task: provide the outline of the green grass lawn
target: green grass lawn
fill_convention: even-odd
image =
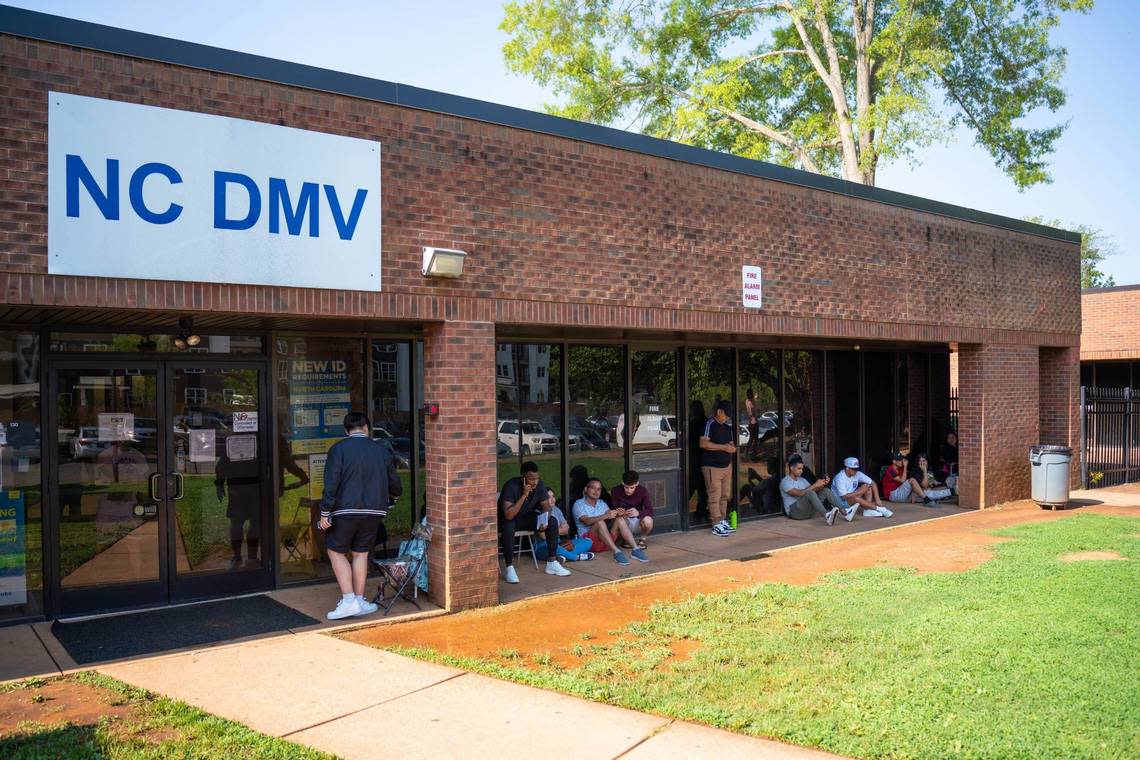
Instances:
[[[996,546],[996,558],[968,572],[918,575],[908,570],[882,568],[838,573],[811,587],[765,584],[738,591],[656,606],[647,622],[631,625],[616,645],[584,647],[590,653],[583,665],[562,671],[546,670],[532,662],[452,660],[421,650],[420,655],[488,673],[605,702],[860,757],[1097,757],[1140,757],[1140,519],[1079,514],[1065,519],[1007,529],[998,534],[1015,539]],[[1060,554],[1097,550],[1117,552],[1129,561],[1060,562]],[[674,660],[669,643],[686,639],[697,645],[690,659]]]
[[[270,760],[318,760],[332,756],[279,739],[260,734],[240,724],[205,713],[184,703],[158,696],[95,673],[81,672],[61,679],[96,688],[108,707],[126,713],[115,719],[104,717],[93,723],[74,723],[50,724],[31,721],[12,726],[0,726],[0,757],[10,760],[117,758],[124,760],[170,758],[202,759],[223,758],[256,758]],[[36,679],[0,687],[0,699],[29,700],[29,704],[46,701],[39,689],[55,680]],[[56,696],[51,701],[61,701],[67,709],[67,698]]]

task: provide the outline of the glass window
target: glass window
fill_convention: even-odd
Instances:
[[[687,441],[689,465],[689,507],[692,523],[708,522],[708,500],[707,491],[701,473],[701,453],[699,442],[705,423],[721,401],[727,401],[731,404],[733,392],[733,368],[734,350],[725,348],[707,349],[694,348],[687,351],[687,380],[689,392],[688,431]]]
[[[569,381],[569,415],[571,432],[577,430],[590,447],[576,446],[569,454],[569,493],[563,496],[564,503],[570,508],[580,496],[588,477],[600,478],[605,489],[604,499],[612,486],[619,482],[625,467],[626,422],[625,417],[625,351],[621,346],[569,346],[567,356],[567,370]]]
[[[782,477],[780,437],[791,425],[787,411],[781,411],[778,402],[779,350],[742,350],[740,354],[737,393],[739,401],[738,428],[738,489],[741,509],[749,505],[756,513],[770,513],[783,512],[776,490],[761,488],[763,481],[770,476]],[[765,504],[763,496],[766,492],[769,496]]]
[[[632,355],[633,397],[634,418],[631,444],[634,451],[679,448],[679,415],[677,389],[677,353],[672,351],[636,351]]]
[[[829,462],[828,473],[833,476],[837,473],[844,458],[852,456],[862,457],[859,423],[860,415],[859,402],[860,396],[859,351],[828,351],[827,356],[827,408],[828,429],[826,433],[828,442],[827,449]]]
[[[785,458],[794,453],[803,457],[806,466],[818,477],[829,474],[820,450],[825,396],[823,392],[823,358],[821,352],[803,351],[785,351],[785,408],[783,412],[785,437]]]
[[[500,487],[509,479],[518,475],[522,461],[536,461],[543,483],[557,493],[561,490],[562,476],[561,440],[562,436],[562,401],[561,346],[541,344],[504,344],[497,345],[497,410],[498,482]],[[573,435],[567,444],[573,449],[578,445]]]
[[[894,397],[897,376],[893,352],[865,351],[863,355],[864,367],[864,442],[865,446],[863,471],[877,481],[881,480],[880,471],[890,464],[889,454],[895,443],[896,417],[897,409]]]
[[[40,377],[41,368],[39,339],[35,334],[0,334],[0,428],[0,619],[42,614],[42,586],[43,580],[41,474]]]
[[[365,409],[363,371],[364,341],[349,338],[280,336],[275,339],[275,361],[278,459],[282,472],[278,474],[281,577],[285,583],[332,575],[322,537],[314,528],[323,487],[323,468],[329,447],[344,436],[343,418],[351,409]]]
[[[372,341],[371,346],[372,380],[372,407],[369,412],[373,438],[389,448],[394,457],[402,484],[402,495],[390,509],[384,523],[388,538],[387,547],[389,553],[396,552],[400,540],[409,537],[413,522],[415,491],[413,487],[413,472],[422,467],[424,451],[421,439],[419,447],[413,447],[412,344],[407,341]]]
[[[50,339],[52,352],[85,353],[114,352],[119,353],[154,353],[248,355],[264,353],[264,339],[260,336],[238,335],[213,335],[199,334],[200,344],[179,349],[175,344],[175,334],[83,333],[53,333]]]

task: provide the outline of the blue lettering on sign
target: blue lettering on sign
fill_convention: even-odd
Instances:
[[[357,189],[346,218],[335,186],[302,181],[294,206],[286,179],[270,177],[268,181],[268,232],[280,235],[282,216],[288,235],[300,236],[307,216],[309,237],[319,238],[321,187],[340,240],[352,240],[360,220],[368,192],[367,188]],[[213,225],[215,229],[241,231],[253,229],[261,219],[262,193],[256,181],[246,174],[218,170],[213,173]],[[80,217],[80,185],[105,220],[120,220],[120,200],[119,163],[118,159],[106,159],[105,189],[98,181],[80,156],[67,153],[65,170],[66,212],[68,217]],[[128,186],[129,203],[136,216],[146,222],[158,225],[169,224],[179,219],[185,209],[180,203],[170,202],[165,210],[157,211],[147,205],[144,193],[145,181],[153,175],[161,175],[172,185],[183,184],[182,175],[173,167],[160,161],[141,164],[132,174]],[[244,189],[248,199],[248,210],[242,218],[227,217],[227,193],[238,192],[234,185]]]
[[[133,173],[129,185],[129,195],[131,205],[137,215],[142,219],[153,224],[167,224],[176,220],[183,211],[183,206],[172,202],[165,211],[160,213],[150,210],[146,205],[143,196],[143,186],[146,178],[153,174],[159,174],[163,176],[172,184],[179,184],[183,181],[179,173],[168,165],[156,162],[143,164]]]
[[[278,234],[280,230],[280,212],[284,212],[288,234],[298,237],[307,210],[309,217],[309,237],[319,237],[319,188],[316,183],[306,182],[302,183],[301,189],[296,208],[291,207],[286,179],[269,178],[269,233]]]
[[[103,192],[88,168],[79,155],[67,154],[66,159],[66,212],[68,217],[79,217],[79,183],[81,182],[105,219],[119,220],[119,206],[118,159],[106,159],[107,191]]]
[[[349,217],[346,223],[334,186],[324,185],[326,195],[341,240],[351,240],[353,236],[362,211],[365,198],[367,194],[367,189],[363,188],[357,190]]]
[[[261,206],[261,196],[256,184],[253,179],[244,174],[219,171],[214,172],[214,225],[215,229],[246,230],[252,228],[257,222],[260,216]],[[231,184],[239,184],[246,189],[249,199],[249,211],[244,219],[231,220],[226,217],[226,187]]]

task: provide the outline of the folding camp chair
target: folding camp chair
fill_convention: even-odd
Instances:
[[[415,605],[417,609],[422,609],[418,602],[419,581],[427,562],[427,545],[431,540],[432,528],[424,520],[414,528],[410,539],[402,543],[399,556],[394,559],[373,559],[373,563],[378,569],[381,581],[373,601],[383,609],[383,615],[387,615],[398,599],[403,599]],[[391,598],[387,599],[386,590],[390,585],[394,592]]]

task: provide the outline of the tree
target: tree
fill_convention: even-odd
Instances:
[[[1101,230],[1087,225],[1079,225],[1072,229],[1081,235],[1080,259],[1081,263],[1081,288],[1115,287],[1115,278],[1100,271],[1099,265],[1105,258],[1118,252],[1114,241]],[[1057,228],[1068,229],[1059,219],[1045,219],[1040,216],[1031,216],[1026,218],[1027,221]]]
[[[1066,51],[1049,41],[1063,11],[1088,12],[1094,0],[511,0],[500,28],[510,36],[503,50],[508,67],[550,87],[566,102],[547,110],[573,119],[635,127],[647,134],[874,185],[879,162],[914,158],[914,150],[942,140],[957,126],[964,126],[1020,189],[1050,180],[1046,160],[1066,125],[1023,126],[1024,117],[1042,108],[1054,113],[1066,100],[1060,85]]]

